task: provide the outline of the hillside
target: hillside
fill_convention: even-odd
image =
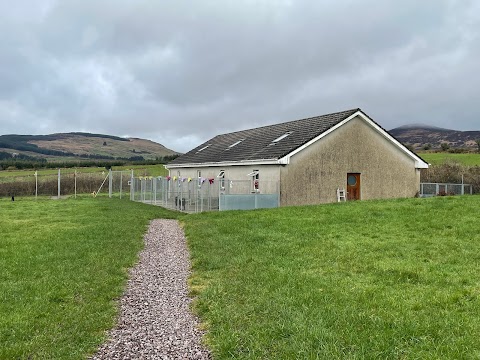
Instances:
[[[442,143],[446,143],[453,148],[469,148],[476,149],[477,147],[475,140],[480,139],[480,131],[461,131],[441,128],[423,125],[406,125],[390,130],[389,132],[400,141],[405,144],[411,144],[414,148],[419,149],[426,144],[431,144],[433,148],[440,148]]]
[[[40,135],[4,135],[0,136],[0,151],[16,154],[45,158],[49,161],[85,158],[109,159],[114,158],[121,158],[125,159],[136,158],[153,159],[160,157],[171,156],[177,154],[175,151],[171,150],[160,144],[149,140],[136,138],[124,138],[113,136],[100,134],[80,133],[58,133],[60,134]]]

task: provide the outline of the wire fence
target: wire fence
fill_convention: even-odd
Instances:
[[[472,194],[480,194],[480,166],[471,166],[463,165],[457,162],[448,162],[440,165],[433,165],[426,169],[422,169],[421,174],[421,183],[455,184],[457,185],[468,184],[472,186]],[[463,193],[469,193],[466,189]]]
[[[58,169],[57,173],[52,173],[46,174],[33,171],[29,175],[12,176],[0,178],[0,197],[21,196],[45,196],[56,197],[80,194],[96,193],[104,180],[108,175],[108,171],[98,172],[62,171]]]
[[[118,171],[111,171],[84,172],[76,170],[58,170],[57,173],[38,173],[33,171],[28,175],[0,177],[0,197],[31,196],[46,196],[58,198],[65,196],[75,196],[79,194],[91,194],[95,197],[100,193],[113,197],[125,198],[181,211],[190,212],[217,211],[243,209],[272,208],[279,206],[280,195],[278,182],[259,180],[236,180],[220,178],[198,178],[156,177],[148,176],[134,177],[134,170]],[[472,184],[421,182],[419,192],[420,197],[473,194],[476,188]]]
[[[473,194],[473,186],[470,184],[463,184],[441,183],[420,183],[420,197],[442,196],[451,195],[458,195]]]
[[[132,200],[186,212],[218,211],[240,209],[270,208],[279,206],[279,188],[277,182],[259,181],[254,182],[250,181],[219,179],[154,177],[137,177],[130,180],[131,189],[130,198]]]
[[[125,171],[110,171],[108,179],[108,191],[109,197],[129,198],[131,199],[132,188],[133,170],[127,170]]]

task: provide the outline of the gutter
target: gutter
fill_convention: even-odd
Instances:
[[[280,159],[265,159],[241,161],[234,161],[214,162],[196,163],[174,164],[169,164],[163,166],[167,169],[185,168],[200,167],[217,167],[234,166],[257,165],[280,165],[288,163],[284,157]]]

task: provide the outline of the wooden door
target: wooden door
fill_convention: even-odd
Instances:
[[[360,173],[348,173],[347,176],[347,200],[360,200]]]

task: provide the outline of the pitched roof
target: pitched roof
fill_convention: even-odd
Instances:
[[[277,124],[219,135],[200,145],[169,163],[169,165],[194,164],[222,162],[235,162],[259,160],[270,160],[279,159],[288,154],[352,115],[361,109],[352,109],[350,110]]]
[[[200,145],[169,163],[166,168],[198,166],[205,166],[229,163],[238,165],[251,162],[264,163],[288,164],[289,157],[300,151],[343,124],[358,115],[401,150],[414,160],[416,168],[428,168],[428,163],[419,156],[408,149],[360,109],[356,108],[349,110],[267,126],[219,135]]]

